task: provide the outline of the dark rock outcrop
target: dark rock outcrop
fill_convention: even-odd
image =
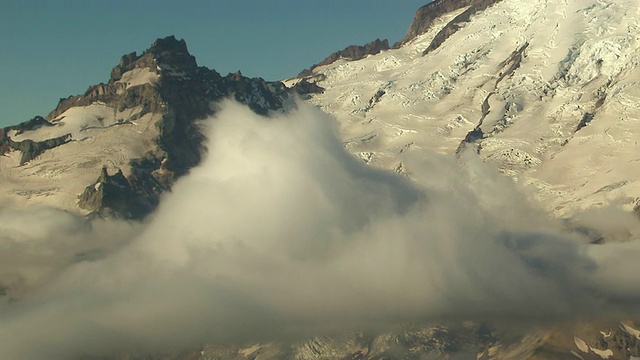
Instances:
[[[9,139],[7,136],[6,131],[4,128],[0,128],[0,157],[13,149],[9,146]]]
[[[579,131],[586,126],[593,120],[595,116],[597,111],[603,106],[607,98],[607,91],[601,88],[598,92],[596,100],[592,111],[585,113],[579,122],[575,129],[574,133]],[[611,82],[608,82],[604,87],[611,87]]]
[[[379,89],[370,99],[367,106],[365,107],[364,111],[367,112],[371,110],[381,99],[386,93],[387,92],[383,89]]]
[[[20,165],[23,165],[32,160],[47,150],[57,147],[66,143],[70,140],[70,135],[68,134],[60,137],[49,139],[42,141],[38,142],[31,140],[26,140],[19,142],[15,142],[9,139],[9,146],[14,149],[21,151],[22,154],[20,162]]]
[[[8,130],[16,130],[16,135],[20,135],[26,131],[32,131],[42,127],[49,127],[53,125],[41,116],[35,116],[35,117],[27,121],[17,125],[6,128]]]
[[[476,126],[474,129],[468,132],[463,140],[462,140],[457,148],[455,154],[459,154],[467,148],[471,144],[473,144],[480,140],[484,139],[485,135],[480,126]],[[476,152],[479,152],[481,150],[476,146]]]
[[[134,190],[133,186],[119,169],[114,175],[109,175],[106,167],[103,167],[99,176],[95,183],[86,187],[84,191],[79,197],[78,204],[80,208],[93,212],[104,217],[119,217],[127,219],[134,219],[141,218],[153,209],[157,204],[154,197],[150,196],[146,196]]]
[[[579,122],[574,132],[574,133],[580,130],[585,127],[593,120],[595,114],[588,112],[586,113],[585,113]]]
[[[308,81],[305,77],[298,82],[292,88],[297,94],[302,95],[306,95],[316,93],[323,93],[325,89],[313,82]]]
[[[406,324],[395,327],[392,332],[382,333],[371,331],[364,333],[345,333],[329,336],[320,336],[293,343],[272,343],[252,345],[250,349],[236,345],[213,344],[205,346],[200,354],[202,358],[212,358],[226,360],[262,359],[267,360],[296,359],[367,360],[392,360],[435,359],[475,359],[477,354],[495,345],[494,328],[484,323],[468,323],[464,325],[451,323],[420,326]],[[167,359],[178,360],[176,356]]]
[[[377,39],[373,41],[364,45],[365,46],[353,45],[349,46],[342,50],[333,53],[319,63],[314,65],[309,69],[304,70],[298,74],[299,79],[312,75],[312,71],[317,67],[330,64],[340,59],[346,59],[350,61],[359,60],[369,55],[375,55],[390,48],[388,40],[383,40]]]
[[[498,66],[498,68],[503,69],[499,74],[495,82],[494,91],[500,82],[506,78],[512,76],[515,71],[520,67],[523,59],[525,55],[525,51],[528,47],[530,43],[526,42],[521,46],[519,47],[510,54],[508,58],[502,61]]]

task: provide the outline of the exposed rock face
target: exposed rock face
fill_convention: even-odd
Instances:
[[[355,45],[349,46],[342,50],[336,52],[330,55],[319,63],[314,65],[309,69],[304,70],[297,76],[302,78],[311,75],[313,70],[317,67],[330,64],[340,59],[346,59],[352,61],[359,60],[369,55],[374,55],[389,49],[389,43],[387,39],[383,40],[377,39],[363,46]]]
[[[608,323],[579,322],[574,324],[560,326],[546,337],[530,357],[532,359],[576,359],[581,358],[586,359],[626,359],[635,358],[640,355],[640,339],[634,334],[637,330],[626,323],[618,323],[614,322]]]
[[[21,134],[26,131],[30,131],[35,130],[41,127],[54,126],[41,116],[37,116],[27,121],[18,125],[12,126],[4,129],[11,130],[15,130],[17,135]]]
[[[300,95],[306,95],[316,93],[322,93],[325,89],[316,84],[316,83],[308,81],[306,78],[303,78],[292,87],[293,90]]]
[[[119,169],[116,174],[110,176],[106,167],[103,167],[100,175],[94,184],[88,186],[79,198],[79,206],[84,209],[98,214],[102,216],[114,216],[126,218],[139,218],[145,215],[154,208],[157,204],[153,196],[146,197],[138,191],[135,191],[132,185]]]
[[[525,51],[528,47],[530,43],[525,43],[512,52],[509,56],[498,65],[502,70],[498,75],[493,86],[492,91],[487,94],[481,106],[481,116],[476,126],[473,130],[469,131],[456,150],[457,155],[469,146],[469,144],[473,144],[480,140],[484,139],[486,136],[482,128],[483,122],[491,110],[490,99],[496,92],[501,81],[510,76],[519,68],[523,59]],[[475,148],[476,152],[480,153],[480,145],[476,143]],[[495,127],[490,131],[495,132],[500,132],[500,127]],[[423,55],[427,53],[426,49]]]
[[[478,12],[480,8],[485,8],[491,4],[497,2],[496,0],[435,0],[417,10],[414,16],[414,18],[404,38],[393,45],[393,48],[398,48],[420,35],[426,32],[431,26],[435,20],[444,14],[460,9],[467,6],[475,6]],[[449,28],[447,32],[452,31]]]

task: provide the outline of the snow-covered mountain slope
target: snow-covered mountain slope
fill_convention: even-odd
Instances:
[[[504,0],[474,14],[468,22],[459,22],[459,16],[469,8],[464,7],[440,16],[427,31],[401,47],[356,61],[341,60],[329,65],[316,68],[310,80],[325,89],[324,93],[311,95],[309,100],[338,119],[341,134],[350,150],[371,164],[412,173],[405,159],[421,151],[433,151],[453,155],[460,147],[473,147],[485,161],[494,164],[525,187],[535,188],[539,201],[560,216],[568,216],[584,209],[620,200],[630,210],[635,206],[640,193],[640,158],[637,140],[640,130],[640,79],[639,2],[634,0],[572,0],[562,1],[532,0]],[[439,47],[423,55],[436,36],[453,20],[458,30],[450,34]]]

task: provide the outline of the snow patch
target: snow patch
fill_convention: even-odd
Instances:
[[[148,68],[135,68],[135,69],[125,72],[122,76],[120,80],[116,81],[116,83],[121,83],[125,85],[125,89],[128,88],[146,84],[156,85],[159,79],[158,73]]]
[[[586,343],[585,341],[577,337],[574,337],[574,342],[577,348],[581,351],[585,353],[589,353],[590,348]]]
[[[609,349],[605,350],[601,350],[591,347],[591,349],[592,351],[603,359],[608,359],[614,355],[613,351]]]
[[[262,347],[259,343],[248,348],[240,350],[240,352],[244,357],[248,358],[252,355],[255,355]]]
[[[402,60],[399,59],[393,56],[385,56],[385,57],[378,61],[374,67],[375,71],[382,72],[382,71],[386,71],[398,68],[402,63]]]
[[[634,337],[639,340],[640,340],[640,330],[638,330],[634,328],[623,323],[620,324],[621,329],[625,331],[628,334]]]

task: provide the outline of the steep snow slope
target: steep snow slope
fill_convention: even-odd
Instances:
[[[532,186],[542,203],[560,216],[570,215],[579,210],[620,199],[631,210],[640,194],[640,158],[636,139],[640,132],[639,47],[638,0],[582,0],[550,1],[542,0],[504,0],[475,15],[437,49],[422,56],[436,34],[464,8],[448,14],[436,21],[430,30],[399,49],[391,50],[353,62],[341,61],[315,69],[313,79],[326,90],[323,94],[312,95],[310,101],[338,118],[341,133],[349,149],[371,164],[412,173],[405,161],[407,157],[424,150],[454,154],[461,144],[475,148],[486,161],[494,164],[524,186]]]

